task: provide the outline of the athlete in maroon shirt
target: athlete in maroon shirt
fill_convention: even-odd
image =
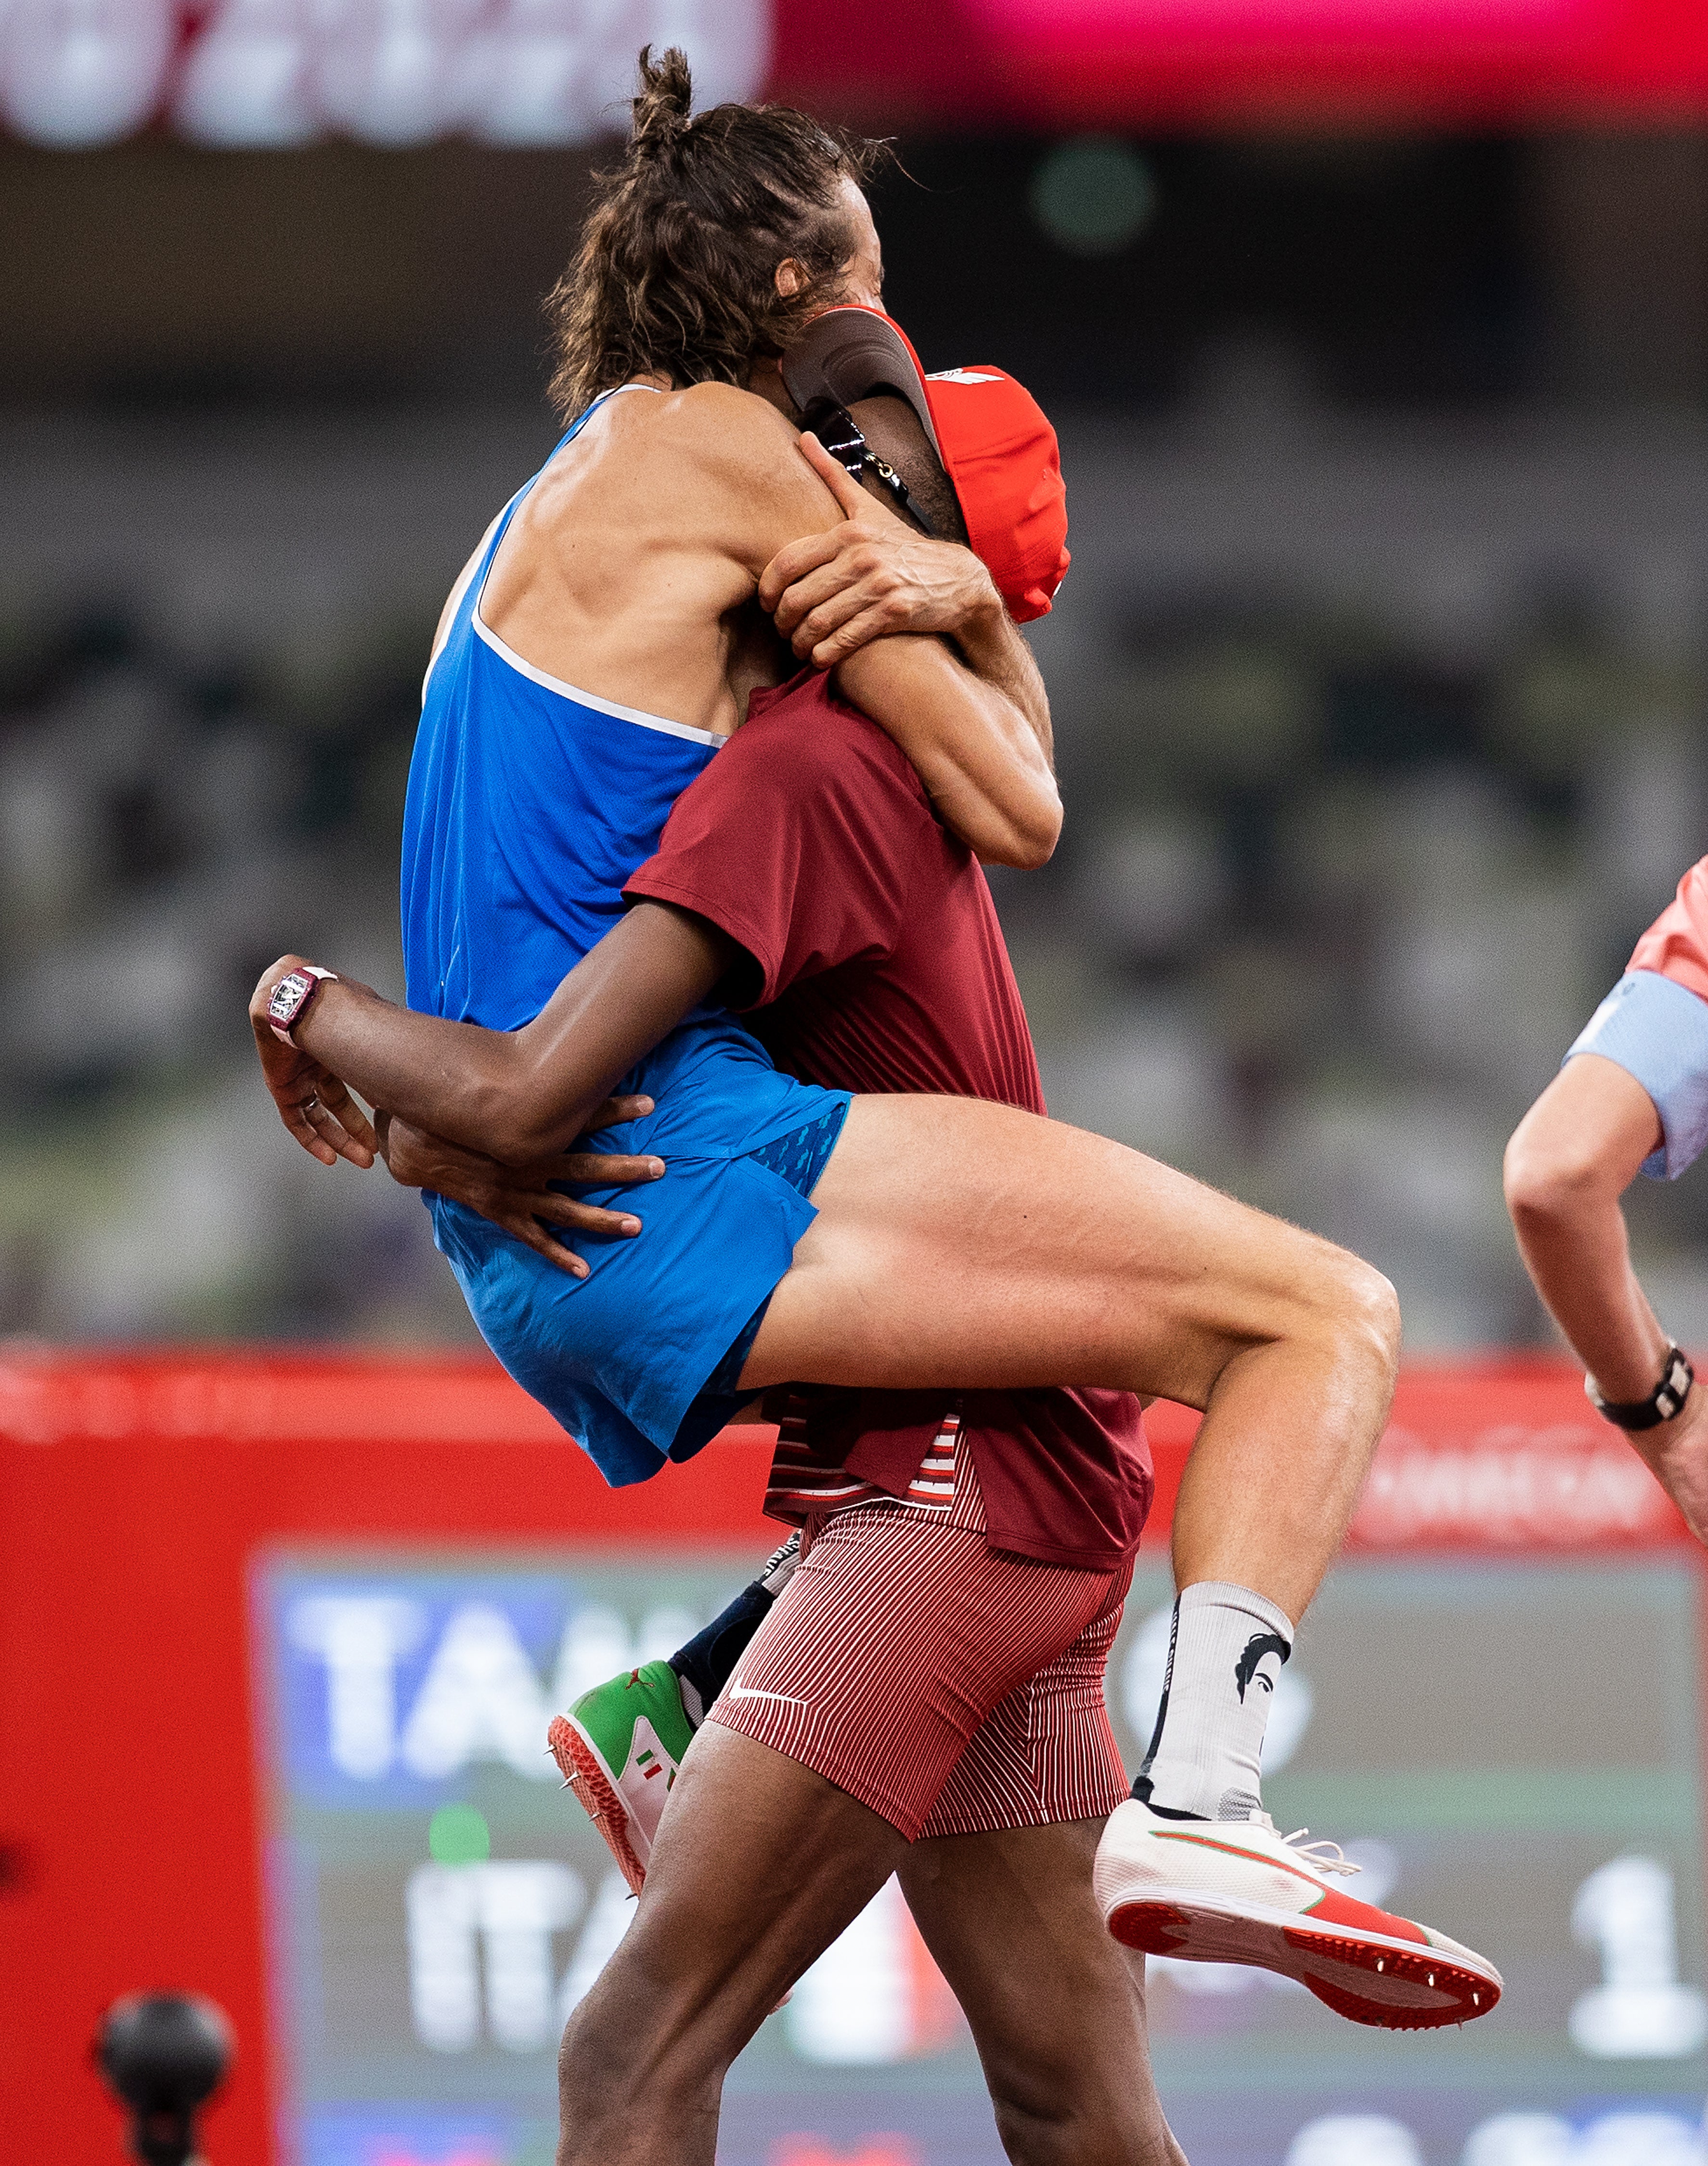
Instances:
[[[1118,2141],[1124,2159],[1184,2166],[1150,2079],[1142,1971],[1100,1927],[1091,1873],[1103,1818],[1125,1788],[1102,1706],[1101,1675],[1153,1487],[1138,1399],[1122,1391],[1042,1388],[1015,1392],[816,1391],[806,1394],[808,1442],[825,1463],[845,1466],[880,1493],[902,1499],[952,1407],[978,1474],[985,1540],[993,1551],[1075,1569],[1071,1578],[1106,1591],[1088,1644],[1034,1674],[1017,1746],[1047,1768],[1028,1824],[973,1783],[971,1826],[924,1825],[899,1865],[907,1899],[969,2017],[1015,2157],[1041,2159],[1016,2122],[1039,2116],[1072,2150]],[[821,673],[806,672],[780,688],[753,694],[745,724],[676,804],[658,849],[624,890],[637,906],[690,911],[725,965],[720,989],[783,1069],[834,1086],[981,1098],[1042,1116],[1045,1110],[1034,1048],[986,879],[974,856],[940,826],[912,767]],[[434,1185],[481,1181],[469,1158],[392,1122],[388,1154],[399,1176]],[[752,1591],[700,1639],[716,1644],[715,1671],[695,1668],[708,1708],[769,1605]],[[994,1564],[985,1632],[997,1642],[1022,1635],[1027,1569]],[[828,1778],[852,1790],[896,1742],[854,1725],[850,1764],[826,1763]],[[625,1801],[607,1791],[600,1830],[634,1880],[638,1829],[611,1825]],[[917,1684],[871,1649],[872,1700],[883,1710]],[[926,1538],[928,1611],[954,1619],[946,1572]],[[1011,1703],[997,1732],[1018,1721]]]
[[[1046,1110],[1030,1033],[986,880],[973,856],[938,823],[915,772],[861,713],[837,698],[827,677],[814,673],[753,696],[746,726],[676,804],[657,853],[628,882],[625,895],[690,910],[738,946],[724,991],[783,1070],[827,1086],[981,1099],[1042,1115]],[[1124,1392],[1042,1390],[962,1394],[963,1434],[976,1462],[994,1545],[1048,1561],[1108,1569],[1131,1554],[1149,1508],[1152,1476],[1136,1399]],[[827,1457],[895,1497],[904,1493],[951,1399],[949,1394],[849,1392],[819,1395],[808,1440]]]

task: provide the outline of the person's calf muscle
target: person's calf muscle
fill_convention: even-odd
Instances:
[[[724,2071],[793,1981],[858,1914],[905,1852],[905,1840],[877,1815],[804,1766],[711,1722],[701,1730],[661,1826],[635,1922],[566,2030],[560,2063],[561,2166],[697,2166],[713,2158],[717,2097]]]
[[[1323,1239],[1270,1218],[1107,1140],[1008,1109],[952,1100],[858,1098],[813,1201],[820,1212],[774,1297],[742,1381],[756,1387],[794,1376],[830,1384],[957,1388],[1100,1385],[1166,1397],[1205,1410],[1177,1517],[1177,1565],[1182,1582],[1221,1578],[1263,1594],[1297,1622],[1340,1543],[1388,1412],[1399,1351],[1398,1304],[1382,1275]]]
[[[964,2008],[974,2032],[1006,2150],[1016,2166],[1181,2166],[1150,2079],[1145,2021],[1142,1958],[1129,1956],[1103,1931],[1091,1890],[1091,1873],[1101,1820],[920,1841],[911,1851],[899,1876],[922,1932]]]
[[[1279,1606],[1296,1626],[1343,1540],[1386,1418],[1394,1381],[1392,1359],[1379,1345],[1361,1347],[1337,1369],[1314,1358],[1298,1360],[1287,1347],[1264,1350],[1263,1358],[1241,1357],[1220,1381],[1182,1477],[1173,1522],[1172,1551],[1177,1585],[1180,1589],[1200,1582],[1227,1582],[1251,1588]]]

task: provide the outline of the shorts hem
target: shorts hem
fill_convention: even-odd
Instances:
[[[880,1817],[908,1842],[1076,1823],[1087,1820],[1107,1818],[1129,1794],[1126,1775],[1118,1766],[1104,1772],[1103,1785],[1089,1784],[1085,1796],[1034,1797],[1021,1806],[1008,1803],[981,1813],[952,1806],[942,1810],[942,1790],[921,1814],[849,1765],[835,1739],[821,1732],[801,1740],[784,1720],[768,1720],[760,1708],[747,1714],[717,1703],[707,1711],[706,1720],[762,1745],[812,1772]]]
[[[1085,1820],[1106,1819],[1131,1793],[1124,1772],[1118,1781],[1112,1781],[1107,1802],[1100,1795],[1086,1799],[1034,1800],[1032,1809],[984,1817],[953,1812],[940,1815],[935,1804],[922,1825],[918,1841],[1013,1831],[1024,1828],[1073,1825]],[[933,1825],[941,1816],[946,1825]]]
[[[768,1720],[757,1707],[751,1714],[727,1708],[719,1700],[706,1713],[706,1720],[764,1746],[816,1773],[883,1819],[911,1844],[931,1816],[912,1809],[875,1783],[865,1780],[845,1764],[846,1749],[821,1730],[802,1741],[785,1720]]]

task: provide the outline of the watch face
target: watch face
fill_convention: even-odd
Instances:
[[[268,1016],[275,1024],[288,1025],[295,1015],[315,981],[301,971],[293,970],[283,978],[274,989],[268,1003]]]

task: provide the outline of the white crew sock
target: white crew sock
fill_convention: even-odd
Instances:
[[[1212,1820],[1248,1820],[1261,1815],[1260,1757],[1274,1689],[1293,1640],[1294,1625],[1275,1604],[1251,1590],[1225,1582],[1199,1582],[1186,1588],[1177,1600],[1170,1655],[1155,1730],[1133,1794],[1166,1815]]]

